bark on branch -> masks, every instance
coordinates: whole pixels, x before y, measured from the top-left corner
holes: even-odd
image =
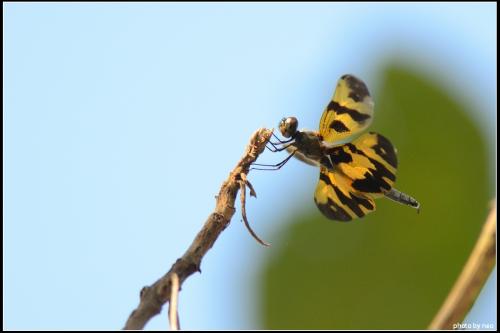
[[[206,253],[213,245],[223,230],[228,226],[235,211],[234,205],[238,191],[241,186],[241,182],[245,180],[251,165],[263,151],[267,142],[272,134],[272,130],[261,128],[253,134],[247,147],[245,153],[222,186],[217,197],[215,209],[208,217],[204,225],[182,257],[177,260],[166,274],[150,286],[144,287],[140,293],[140,302],[138,306],[130,315],[123,329],[143,329],[149,319],[160,313],[163,305],[170,300],[172,279],[173,274],[177,275],[180,289],[184,281],[195,272],[200,272],[201,261]]]

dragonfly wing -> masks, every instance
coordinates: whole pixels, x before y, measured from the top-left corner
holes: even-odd
[[[362,135],[351,143],[331,148],[325,152],[334,167],[330,169],[321,166],[320,175],[315,194],[315,202],[322,213],[330,219],[345,221],[361,217],[376,209],[373,199],[383,196],[390,192],[396,179],[397,161],[396,151],[388,139],[377,133],[371,132]]]
[[[335,142],[346,138],[366,129],[371,123],[373,116],[374,104],[367,87],[365,83],[361,80],[352,75],[344,75],[339,79],[333,96],[330,102],[324,111],[320,121],[319,131],[325,142]]]
[[[315,193],[314,199],[317,206],[322,213],[329,219],[341,221],[349,221],[353,219],[359,218],[375,210],[375,203],[373,199],[359,195],[351,189],[350,181],[346,176],[339,172],[335,171],[329,171],[324,167],[320,167],[320,176]]]

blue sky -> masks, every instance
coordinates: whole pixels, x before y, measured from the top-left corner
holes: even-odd
[[[374,84],[381,65],[399,56],[445,85],[456,98],[477,106],[475,118],[488,136],[492,154],[496,154],[496,3],[354,4],[315,3],[267,4],[83,3],[3,3],[3,130],[4,168],[3,281],[4,329],[120,329],[131,311],[137,306],[140,289],[161,277],[184,252],[214,206],[214,195],[241,155],[251,133],[260,126],[274,127],[283,116],[300,115],[300,127],[316,128],[318,115],[308,109],[322,110],[340,74],[353,73]],[[255,306],[255,281],[260,262],[271,251],[258,246],[238,221],[239,211],[202,263],[202,274],[195,274],[184,283],[180,298],[181,323],[185,329],[259,328]],[[266,240],[278,229],[278,214],[305,197],[286,181],[308,166],[290,163],[277,180],[267,173],[251,178],[260,199],[249,201],[247,211],[255,229]],[[496,324],[496,270],[467,320]],[[147,329],[163,329],[169,324],[164,312],[149,322]],[[276,188],[291,193],[286,202],[276,199]],[[303,183],[315,183],[316,171],[305,174]]]

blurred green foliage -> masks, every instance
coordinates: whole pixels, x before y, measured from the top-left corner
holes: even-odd
[[[399,168],[395,187],[419,199],[422,208],[420,213],[386,199],[377,200],[377,211],[362,219],[346,223],[329,221],[317,211],[306,212],[287,224],[286,229],[280,232],[280,238],[273,241],[273,254],[263,269],[260,310],[263,327],[271,329],[425,329],[444,300],[472,249],[488,211],[488,204],[493,187],[488,178],[488,162],[483,136],[462,105],[455,101],[440,87],[410,70],[399,67],[390,67],[384,72],[379,94],[375,96],[375,120],[370,129],[388,137],[398,149]]]

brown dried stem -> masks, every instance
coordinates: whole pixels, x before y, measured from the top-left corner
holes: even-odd
[[[176,273],[172,273],[171,278],[172,282],[171,289],[171,295],[169,305],[169,315],[170,329],[173,330],[179,330],[180,328],[178,312],[178,299],[179,285],[179,281],[178,277]]]
[[[163,305],[170,300],[172,287],[172,275],[176,274],[179,281],[179,290],[185,280],[196,271],[200,272],[200,266],[203,257],[214,244],[221,232],[228,226],[235,211],[234,205],[238,191],[241,187],[242,177],[246,179],[250,166],[263,151],[267,142],[272,134],[272,130],[261,128],[253,134],[247,147],[245,153],[222,186],[217,197],[215,210],[210,214],[201,230],[183,256],[177,260],[166,274],[150,286],[144,287],[140,293],[140,302],[138,306],[130,315],[123,329],[143,329],[149,319],[160,313]]]
[[[251,184],[246,178],[245,174],[241,174],[240,189],[240,195],[242,215],[242,218],[247,229],[252,236],[256,241],[262,245],[267,247],[271,245],[263,240],[254,232],[249,223],[246,214],[246,186],[248,186],[250,191],[250,195],[256,197],[256,193]]]
[[[481,233],[471,254],[459,277],[439,311],[429,326],[429,329],[453,329],[453,326],[460,323],[473,305],[480,291],[494,267],[496,254],[496,204],[494,200],[488,217],[482,229]]]

